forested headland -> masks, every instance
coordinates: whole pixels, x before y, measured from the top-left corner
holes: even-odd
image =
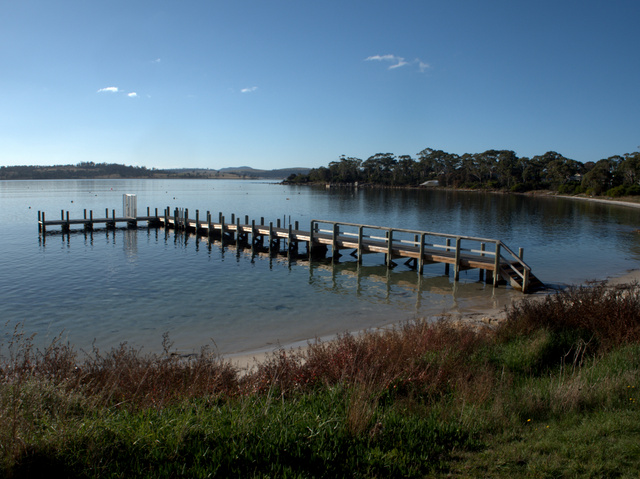
[[[536,190],[550,190],[565,194],[607,195],[612,197],[640,195],[640,152],[617,155],[594,162],[583,163],[566,157],[554,151],[530,158],[517,156],[512,150],[490,150],[480,153],[466,153],[462,155],[426,148],[418,153],[415,159],[408,155],[395,156],[391,153],[378,153],[363,161],[358,158],[342,156],[325,167],[314,168],[307,174],[291,175],[286,182],[295,184],[312,183],[372,185],[395,187],[416,187],[429,182],[443,187],[477,189],[505,190],[515,192],[524,192]]]

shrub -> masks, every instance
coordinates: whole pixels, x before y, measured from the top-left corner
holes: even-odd
[[[606,195],[610,197],[620,197],[625,195],[626,193],[626,187],[622,185],[617,186],[606,191]]]
[[[511,187],[511,191],[515,193],[521,193],[529,191],[533,189],[534,189],[532,184],[528,183],[517,183]]]
[[[626,188],[626,195],[631,196],[633,196],[640,195],[640,185],[633,185]]]

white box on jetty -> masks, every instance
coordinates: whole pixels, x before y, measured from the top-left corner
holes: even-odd
[[[123,194],[123,216],[126,218],[137,218],[137,196],[134,194]]]

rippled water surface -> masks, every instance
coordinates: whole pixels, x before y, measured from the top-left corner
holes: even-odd
[[[59,334],[81,349],[112,347],[124,341],[148,351],[158,351],[165,331],[181,351],[193,351],[207,344],[226,354],[265,349],[349,330],[356,331],[422,316],[433,317],[446,312],[467,312],[505,305],[521,294],[504,287],[494,289],[478,281],[478,271],[462,272],[458,284],[444,274],[444,265],[428,265],[422,277],[402,264],[391,272],[380,266],[384,258],[368,254],[360,270],[347,254],[338,265],[256,256],[216,243],[159,229],[97,229],[90,235],[77,230],[65,236],[52,227],[44,239],[37,232],[37,211],[44,211],[49,219],[58,219],[62,209],[73,218],[82,217],[84,209],[93,210],[95,218],[104,215],[105,207],[121,215],[123,193],[137,194],[138,214],[144,214],[147,208],[186,207],[192,218],[198,208],[202,217],[210,210],[216,219],[219,212],[268,221],[298,221],[304,230],[313,218],[501,239],[513,250],[523,247],[526,261],[541,280],[559,286],[620,275],[639,266],[640,238],[638,232],[638,209],[566,199],[445,191],[407,190],[332,189],[288,186],[256,181],[204,180],[83,180],[0,182],[0,245],[0,313],[5,341],[17,322],[43,344]]]

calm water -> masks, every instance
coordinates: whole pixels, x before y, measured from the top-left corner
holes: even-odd
[[[94,216],[102,216],[106,207],[121,214],[123,193],[136,193],[139,215],[150,208],[180,207],[204,212],[245,215],[255,219],[299,221],[304,230],[311,219],[343,221],[502,239],[511,249],[524,248],[526,261],[542,281],[562,286],[621,274],[640,265],[640,234],[636,233],[640,210],[573,200],[443,191],[375,190],[332,189],[285,186],[266,182],[215,180],[85,180],[0,182],[0,245],[0,315],[4,336],[12,333],[14,324],[22,322],[25,332],[35,333],[41,345],[60,333],[79,348],[90,349],[92,342],[104,349],[125,341],[148,352],[160,350],[163,333],[168,332],[176,347],[186,353],[207,344],[226,354],[267,349],[346,331],[357,331],[417,317],[436,317],[444,312],[467,313],[485,308],[502,307],[520,294],[502,286],[496,290],[478,281],[478,271],[461,272],[461,281],[455,285],[440,265],[427,266],[422,277],[402,265],[388,273],[377,255],[367,255],[359,276],[348,255],[339,266],[263,258],[197,239],[154,229],[78,232],[63,236],[53,227],[42,242],[37,231],[37,210],[45,211],[49,219],[59,218],[61,208],[69,211],[72,218],[82,216],[84,209],[94,209]]]

